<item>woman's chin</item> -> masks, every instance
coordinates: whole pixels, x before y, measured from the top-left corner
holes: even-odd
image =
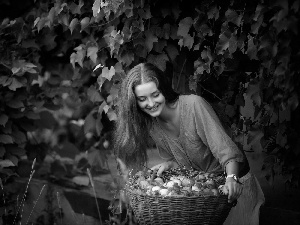
[[[156,110],[156,111],[151,112],[153,111],[147,111],[147,114],[151,116],[152,117],[158,117],[160,114],[160,110]]]

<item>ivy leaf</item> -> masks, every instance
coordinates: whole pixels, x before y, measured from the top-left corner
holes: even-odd
[[[17,99],[14,99],[6,103],[8,107],[9,106],[11,108],[20,108],[24,107],[24,105],[22,101]]]
[[[236,51],[237,47],[237,40],[235,35],[232,35],[230,39],[229,40],[229,45],[228,49],[231,54],[232,54]]]
[[[241,15],[239,16],[234,10],[228,9],[225,13],[225,17],[226,17],[228,22],[231,22],[238,26],[240,26],[242,17]]]
[[[35,27],[38,23],[40,19],[40,17],[37,17],[34,21],[33,27]]]
[[[8,88],[13,91],[16,91],[17,88],[20,88],[24,86],[23,83],[19,82],[14,76],[12,79],[12,81],[9,87]]]
[[[171,14],[170,8],[166,7],[162,8],[160,8],[161,14],[163,18],[164,18],[169,15]]]
[[[107,115],[110,121],[113,121],[117,119],[117,116],[115,112],[111,108],[109,105],[105,105],[103,108],[104,111]]]
[[[97,89],[93,86],[92,86],[90,87],[89,87],[87,91],[87,96],[88,94],[89,100],[90,100],[94,103],[103,101],[104,100],[103,98]]]
[[[27,140],[27,138],[25,134],[19,130],[17,129],[13,129],[12,136],[14,140],[14,142],[18,144],[22,144],[26,142]]]
[[[47,19],[46,18],[42,18],[38,21],[37,26],[38,32],[44,27],[47,21]]]
[[[128,66],[130,66],[130,65],[134,60],[134,53],[130,51],[125,51],[127,50],[123,51],[122,52],[120,56],[121,58],[120,57],[120,62],[124,63]],[[138,45],[138,46],[136,50],[141,50],[138,48],[142,45]],[[138,55],[142,57],[142,55],[138,54]],[[146,51],[148,51],[144,49],[144,48],[142,49]],[[144,51],[139,51],[140,53]]]
[[[191,17],[187,17],[183,19],[179,22],[179,26],[177,31],[177,35],[180,36],[185,37],[188,35],[188,31],[189,31],[191,26],[193,23],[193,19]]]
[[[83,60],[86,55],[86,50],[85,50],[83,45],[81,45],[77,47],[74,49],[78,51],[76,53],[72,53],[70,57],[70,61],[73,66],[74,69],[75,67],[75,63],[77,62],[83,69]]]
[[[88,26],[90,22],[90,18],[88,17],[83,18],[80,22],[81,27],[81,31],[82,31]]]
[[[151,51],[153,47],[153,43],[158,41],[158,38],[157,37],[153,35],[152,31],[148,30],[145,33],[146,38],[145,43],[145,44],[147,48],[149,53]]]
[[[294,1],[291,7],[292,11],[293,9],[296,14],[299,10],[299,6],[300,2],[298,1]]]
[[[117,120],[117,116],[115,112],[115,110],[114,112],[111,108],[107,113],[107,115],[110,121],[116,121]]]
[[[254,59],[255,60],[259,59],[257,57],[257,49],[254,43],[253,37],[249,36],[248,39],[248,43],[247,54],[251,61],[252,60]]]
[[[10,83],[8,84],[7,83],[7,79],[8,81],[9,77],[5,76],[1,76],[0,79],[0,83],[2,86],[6,86],[9,85],[11,82],[11,77],[10,79]]]
[[[25,116],[30,119],[35,120],[40,119],[40,115],[39,114],[32,111],[27,111],[29,112],[26,112]]]
[[[22,47],[25,48],[34,48],[40,50],[40,46],[36,43],[35,39],[26,39],[28,40],[23,40],[22,43]]]
[[[160,40],[162,39],[158,40],[158,42],[154,43],[154,51],[156,51],[158,53],[162,53],[163,50],[166,45],[167,47],[167,41],[165,40]]]
[[[90,133],[94,133],[96,124],[96,118],[95,120],[93,113],[94,115],[94,111],[90,112],[92,113],[89,113],[85,119],[84,126],[84,134],[86,134],[92,132]]]
[[[261,105],[261,101],[260,92],[257,92],[251,96],[251,98],[255,104],[255,105],[260,106]]]
[[[236,113],[235,114],[235,110],[234,106],[228,104],[225,109],[226,116],[227,114],[229,117],[233,117]]]
[[[10,135],[0,134],[0,143],[7,144],[12,144],[13,143],[13,139]]]
[[[0,160],[0,167],[5,168],[6,167],[15,166],[11,160],[7,159],[3,160]]]
[[[98,116],[96,122],[96,131],[98,135],[99,136],[100,136],[103,128],[104,127],[101,121],[102,117],[101,114],[98,114]]]
[[[193,47],[194,41],[194,37],[193,37],[188,34],[184,37],[184,38],[179,40],[178,43],[178,44],[180,47],[184,46],[188,48],[189,50]]]
[[[259,28],[261,27],[263,20],[264,17],[262,16],[260,16],[257,22],[251,25],[251,33],[254,34],[258,34]]]
[[[174,1],[172,5],[172,13],[175,19],[175,21],[178,19],[181,12],[180,7],[179,9],[179,4]]]
[[[201,57],[205,62],[209,64],[213,61],[213,57],[211,53],[211,50],[208,48],[204,50],[201,52]]]
[[[197,80],[193,78],[195,77],[191,76],[189,78],[189,89],[195,92],[197,91]]]
[[[17,67],[13,67],[11,70],[13,74],[17,74],[21,69],[20,67],[16,68]]]
[[[260,4],[258,4],[256,8],[255,13],[253,19],[255,21],[257,21],[261,14],[262,10],[262,9],[265,7]]]
[[[243,95],[242,94],[238,94],[236,97],[235,101],[235,105],[236,105],[244,107],[245,105],[245,100]]]
[[[214,65],[214,68],[217,74],[218,75],[222,74],[225,68],[225,66],[224,62],[215,61],[213,65]]]
[[[161,34],[164,39],[168,40],[170,36],[171,27],[169,23],[165,23],[167,24],[164,24],[162,30],[162,34]]]
[[[217,42],[216,49],[216,53],[219,55],[223,55],[225,51],[229,48],[229,38],[231,37],[231,33],[228,31],[224,31],[221,35],[220,33],[218,44]]]
[[[150,54],[149,55],[147,58],[147,61],[157,66],[160,70],[165,71],[166,69],[166,62],[169,60],[166,54],[163,53],[163,54],[156,55]]]
[[[252,146],[253,145],[260,141],[261,139],[264,135],[264,133],[259,129],[255,128],[251,128],[251,131],[250,129],[248,135],[247,140],[247,144]]]
[[[72,19],[72,20],[69,26],[69,28],[72,35],[72,33],[78,23],[78,19],[76,18]]]
[[[6,152],[8,152],[12,154],[13,155],[18,156],[20,157],[25,155],[26,153],[25,149],[12,145],[6,145]]]
[[[5,126],[9,118],[6,114],[1,114],[0,117],[0,125]]]
[[[97,82],[99,86],[99,88],[100,90],[102,86],[107,79],[101,76],[100,75],[97,79]]]
[[[149,4],[143,8],[140,8],[138,11],[139,16],[142,18],[147,20],[148,19],[152,18],[151,12],[150,10],[150,6]]]
[[[72,3],[69,7],[70,11],[71,9],[72,14],[81,14],[81,8],[84,4],[85,3],[81,0],[80,0],[78,5],[73,2]]]
[[[111,79],[115,74],[115,69],[112,65],[110,69],[107,68],[109,67],[104,67],[102,70],[101,77],[103,77],[107,79],[107,80],[111,80]]]
[[[2,146],[0,146],[0,158],[2,158],[5,154],[6,151],[4,147]]]
[[[93,47],[88,47],[87,52],[87,57],[89,57],[96,65],[97,61],[97,57],[98,47],[96,46],[91,46]]]
[[[93,12],[93,16],[96,17],[97,17],[97,16],[101,9],[100,7],[101,3],[100,0],[95,0],[93,4],[92,10]]]
[[[55,16],[57,16],[56,10],[55,7],[52,7],[49,12],[47,17],[50,23],[50,25],[52,25],[54,20]]]
[[[214,18],[214,20],[217,20],[219,17],[219,9],[215,6],[213,7],[208,11],[207,15],[208,19],[210,19]]]
[[[173,62],[179,54],[177,47],[176,47],[173,45],[169,43],[168,42],[167,48],[166,46],[165,50],[168,56],[171,60]]]
[[[69,15],[63,14],[62,13],[59,17],[59,23],[62,25],[66,25],[64,26],[69,27]]]
[[[298,97],[296,93],[294,93],[288,100],[288,105],[291,106],[291,109],[294,110],[298,107],[299,103]]]
[[[250,97],[256,93],[259,92],[259,83],[256,81],[251,81],[248,86],[247,90],[246,91],[246,95],[248,95]]]

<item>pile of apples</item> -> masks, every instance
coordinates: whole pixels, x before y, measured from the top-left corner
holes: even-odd
[[[157,177],[153,171],[148,172],[140,171],[130,178],[128,183],[130,188],[134,191],[139,194],[143,194],[151,196],[161,196],[165,197],[170,196],[206,196],[210,195],[213,196],[217,196],[221,194],[228,194],[227,188],[222,184],[225,180],[224,176],[211,173],[207,173],[199,171],[191,170],[187,170],[183,168],[176,168],[170,170],[163,173],[161,177]]]

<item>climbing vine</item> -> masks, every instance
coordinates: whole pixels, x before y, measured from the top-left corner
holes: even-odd
[[[181,93],[195,93],[209,96],[221,109],[224,117],[234,132],[236,142],[249,146],[250,151],[266,151],[267,157],[263,169],[266,173],[266,177],[271,180],[275,173],[287,174],[287,182],[295,184],[299,181],[296,175],[299,171],[299,130],[291,120],[299,121],[299,116],[294,117],[293,111],[299,112],[299,45],[297,41],[299,17],[299,1],[265,1],[261,0],[249,1],[230,0],[220,1],[193,1],[169,0],[165,1],[151,0],[38,0],[32,2],[30,9],[25,13],[14,18],[3,18],[0,22],[0,88],[0,173],[3,180],[13,174],[20,159],[25,155],[30,154],[31,149],[26,148],[33,134],[45,128],[52,129],[56,124],[45,123],[58,111],[67,106],[74,109],[69,117],[75,120],[84,119],[84,133],[99,138],[105,133],[104,116],[111,121],[116,120],[115,108],[120,82],[127,71],[139,62],[150,62],[156,65],[170,76],[175,90]],[[245,106],[246,98],[253,104],[254,113],[252,117],[242,117],[239,109]],[[287,120],[280,118],[285,112],[293,117]],[[0,1],[0,4],[10,5],[8,1]]]

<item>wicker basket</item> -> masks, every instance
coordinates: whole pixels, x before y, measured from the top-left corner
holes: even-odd
[[[126,192],[130,200],[130,206],[131,206],[135,216],[140,225],[159,225],[157,224],[166,225],[174,224],[183,225],[221,225],[225,220],[230,210],[233,205],[228,203],[228,199],[226,195],[212,196],[204,196],[182,197],[165,197],[157,196],[157,197],[145,195],[137,194],[133,190],[127,189]]]
[[[228,215],[230,210],[236,203],[236,201],[232,203],[228,203],[228,195],[220,195],[216,196],[212,195],[186,196],[165,196],[157,195],[159,196],[148,195],[144,193],[137,192],[134,186],[126,185],[125,191],[129,198],[129,202],[135,216],[140,225],[171,225],[222,225]],[[218,186],[225,183],[225,177],[221,175],[214,178],[217,185]],[[175,169],[170,173],[173,174],[179,171]],[[166,174],[166,179],[168,179]]]

